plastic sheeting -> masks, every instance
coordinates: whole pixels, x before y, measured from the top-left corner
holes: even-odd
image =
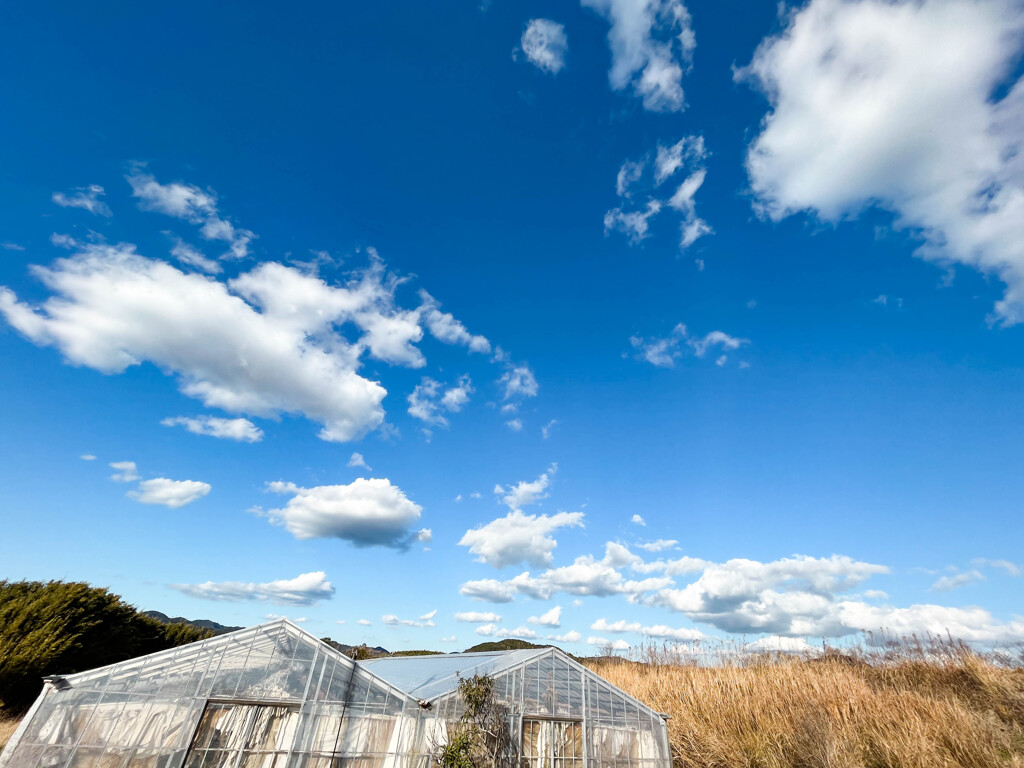
[[[65,678],[68,686],[47,686],[0,758],[0,768],[429,768],[433,751],[447,739],[448,726],[464,712],[458,694],[459,680],[479,673],[492,676],[498,701],[504,706],[522,768],[671,768],[663,718],[555,649],[422,657],[400,657],[356,663],[289,622],[280,621]]]

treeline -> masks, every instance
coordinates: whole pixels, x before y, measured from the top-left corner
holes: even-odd
[[[39,694],[44,675],[67,674],[103,666],[213,636],[213,631],[184,624],[166,624],[143,615],[116,595],[103,588],[97,588],[81,582],[13,582],[0,580],[0,713],[15,714],[25,710]]]

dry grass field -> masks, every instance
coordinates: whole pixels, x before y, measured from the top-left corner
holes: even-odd
[[[881,654],[831,653],[816,659],[775,656],[729,657],[709,666],[673,662],[665,653],[649,652],[644,664],[620,660],[595,660],[588,664],[606,679],[670,716],[669,731],[675,768],[947,768],[962,766],[976,768],[1024,766],[1024,670],[1005,659],[986,659],[958,646],[923,649],[918,646]]]
[[[6,718],[0,715],[0,751],[2,751],[7,742],[14,733],[19,723],[19,719],[13,718]]]

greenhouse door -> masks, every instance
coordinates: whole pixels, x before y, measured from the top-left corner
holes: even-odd
[[[294,739],[300,713],[297,707],[209,702],[206,707],[185,761],[185,768],[283,768]]]
[[[537,719],[524,718],[523,727],[521,768],[582,768],[583,763],[582,723],[576,721]]]

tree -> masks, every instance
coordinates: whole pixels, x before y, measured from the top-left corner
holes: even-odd
[[[493,678],[475,674],[472,678],[459,679],[458,694],[464,709],[461,719],[448,725],[448,737],[446,743],[435,746],[434,755],[436,764],[442,768],[513,768],[515,761],[515,747],[511,732],[508,708],[496,700]]]
[[[110,664],[212,636],[211,631],[182,624],[165,624],[140,614],[116,594],[79,582],[18,582],[0,581],[0,711],[17,712],[27,707],[39,693],[44,675],[73,673]]]

